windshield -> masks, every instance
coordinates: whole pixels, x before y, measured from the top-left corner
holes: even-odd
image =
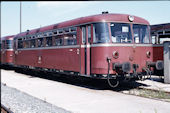
[[[10,40],[6,40],[6,49],[12,49],[12,42],[14,41]]]
[[[133,24],[134,39],[134,42],[137,43],[150,43],[149,38],[149,27],[146,25]]]
[[[109,38],[109,33],[108,24],[106,23],[96,23],[94,24],[93,25],[93,43],[106,43],[110,41]]]
[[[131,33],[130,24],[122,23],[112,23],[110,24],[111,32],[111,38],[113,43],[132,43],[132,38]]]

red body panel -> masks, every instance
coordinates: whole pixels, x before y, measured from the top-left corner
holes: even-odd
[[[123,47],[116,46],[112,47],[92,47],[91,50],[92,51],[91,54],[91,71],[92,73],[103,74],[107,74],[108,64],[106,59],[109,57],[111,58],[111,63],[117,63],[130,62],[132,64],[137,64],[139,65],[139,69],[138,67],[137,72],[141,72],[143,67],[146,67],[146,61],[152,61],[152,55],[149,59],[148,57],[147,59],[146,52],[149,51],[152,53],[152,47],[137,47],[133,48],[133,46],[129,47],[128,47],[125,43]],[[119,58],[115,59],[114,57],[113,59],[113,51],[117,51],[119,54]],[[112,70],[112,66],[111,64],[110,69],[111,74],[115,74],[116,73]],[[131,62],[130,58],[134,59]]]
[[[79,72],[80,70],[80,68],[79,63],[80,65],[79,58],[79,54],[77,54],[77,49],[79,48],[58,48],[56,49],[35,50],[19,50],[17,55],[16,56],[15,61],[16,59],[16,65],[23,65],[37,67],[47,68],[56,69],[71,71]],[[38,58],[41,57],[40,59]]]
[[[159,46],[157,47],[153,47],[153,61],[156,62],[158,60],[163,60],[163,46]]]
[[[6,50],[4,51],[3,51],[1,55],[2,55],[2,56],[1,60],[2,64],[13,64],[13,53],[14,55],[13,50],[11,51]]]

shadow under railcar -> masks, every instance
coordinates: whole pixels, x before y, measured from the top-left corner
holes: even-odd
[[[29,78],[37,77],[50,80],[59,82],[64,83],[71,85],[75,85],[76,86],[90,89],[99,90],[109,90],[118,91],[118,92],[120,91],[132,89],[138,88],[140,86],[147,86],[144,84],[142,84],[135,81],[127,82],[121,82],[118,87],[114,88],[112,88],[108,85],[107,80],[95,79],[79,76],[72,75],[68,75],[64,74],[51,72],[41,71],[34,71],[36,70],[26,69],[19,68],[15,69],[15,72],[20,73],[27,75],[29,75]]]

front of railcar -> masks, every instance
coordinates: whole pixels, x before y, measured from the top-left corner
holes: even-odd
[[[154,65],[156,68],[161,69],[163,68],[162,61],[153,62],[153,49],[151,41],[150,33],[150,29],[149,22],[139,17],[127,15],[115,15],[118,17],[114,17],[114,15],[110,15],[117,19],[116,21],[110,19],[112,17],[109,17],[109,22],[108,20],[107,22],[107,17],[104,22],[93,24],[93,44],[91,44],[91,70],[92,74],[101,78],[114,79],[117,81],[124,80],[129,80],[133,78],[141,78],[145,75],[148,75],[152,73],[152,70],[151,65]]]
[[[1,63],[2,65],[9,66],[9,67],[13,66],[14,60],[13,62],[14,58],[13,60],[14,54],[13,45],[13,41],[14,35],[10,35],[12,36],[8,36],[2,37],[1,44],[2,44],[1,48],[2,46],[1,51]]]

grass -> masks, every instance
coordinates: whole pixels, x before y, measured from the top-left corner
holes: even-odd
[[[161,90],[157,91],[146,89],[134,89],[128,92],[131,94],[136,95],[144,97],[151,98],[162,99],[170,102],[170,94],[165,92]]]

